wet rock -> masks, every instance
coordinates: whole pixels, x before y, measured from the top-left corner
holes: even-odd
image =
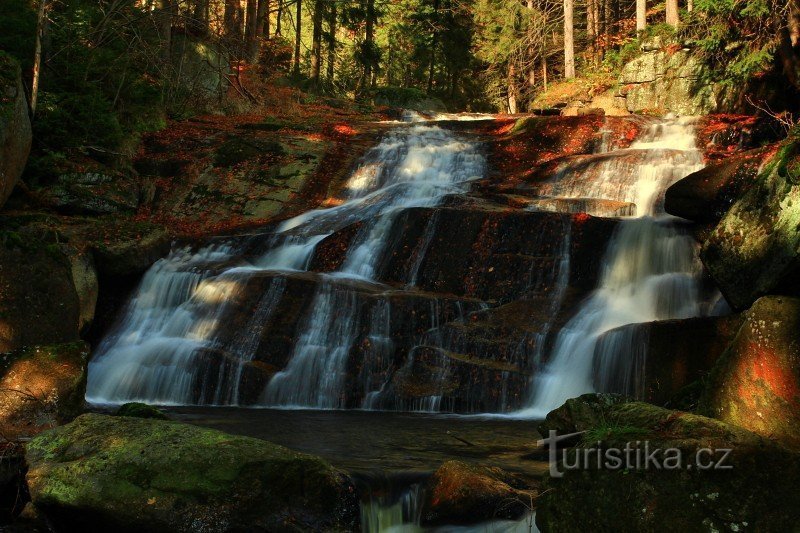
[[[729,209],[753,184],[763,161],[768,152],[764,149],[758,149],[725,159],[721,162],[709,165],[679,181],[668,188],[665,195],[665,210],[670,214],[703,223],[717,223]]]
[[[8,351],[27,346],[68,342],[77,340],[81,318],[81,303],[74,284],[72,265],[57,244],[44,242],[24,233],[8,231],[4,236],[7,240],[5,245],[0,246],[0,314],[3,318],[0,328],[0,351]]]
[[[447,461],[438,469],[425,484],[425,498],[422,509],[422,524],[427,525],[460,524],[472,524],[493,519],[507,519],[516,520],[532,510],[538,491],[501,469],[472,466],[459,461]]]
[[[793,448],[800,449],[800,335],[797,330],[800,325],[800,298],[761,297],[745,314],[745,319],[735,338],[717,364],[706,382],[700,404],[700,411],[707,415],[744,428],[769,438],[776,439]]]
[[[731,306],[739,310],[747,309],[758,297],[767,294],[800,295],[800,282],[797,273],[800,266],[800,143],[790,138],[766,165],[750,189],[734,203],[704,243],[700,256],[710,274]]]
[[[38,189],[37,194],[41,202],[60,213],[68,215],[93,215],[132,214],[139,206],[142,200],[143,193],[139,184],[134,178],[126,176],[90,172],[66,174],[60,176],[57,184]]]
[[[614,376],[609,383],[611,390],[622,391],[627,389],[632,396],[651,403],[662,405],[680,393],[683,388],[707,376],[736,333],[743,319],[739,314],[728,317],[708,317],[660,321],[643,324],[633,324],[614,329],[602,335],[597,344],[596,355],[611,347],[617,352],[620,368],[608,372]]]
[[[272,141],[264,141],[252,138],[238,137],[232,137],[221,145],[216,151],[214,157],[214,165],[218,167],[230,167],[248,160],[257,158],[263,155],[280,155],[284,153],[284,149],[280,143]]]
[[[67,344],[31,347],[0,355],[0,423],[4,438],[34,434],[76,417],[83,409],[89,347],[84,341]]]
[[[72,249],[68,247],[62,247],[69,259],[72,278],[79,304],[78,330],[82,332],[86,331],[91,325],[94,319],[99,293],[99,284],[92,254]]]
[[[144,272],[159,259],[167,255],[169,251],[172,238],[169,232],[161,226],[150,224],[141,224],[134,235],[117,234],[113,240],[93,243],[92,249],[98,273],[102,277],[112,279],[116,277],[121,278],[138,275]]]
[[[24,457],[24,448],[22,444],[15,442],[1,442],[0,447],[0,530],[23,511],[25,504],[30,500],[25,482],[25,474],[27,467]]]
[[[743,531],[779,531],[794,528],[800,515],[800,493],[795,489],[800,477],[800,456],[765,438],[733,425],[702,416],[665,409],[639,402],[597,401],[592,406],[592,422],[585,416],[562,420],[563,428],[588,428],[578,445],[558,455],[569,464],[581,467],[565,468],[563,462],[558,466],[564,477],[550,477],[537,501],[537,524],[542,532],[595,531]],[[610,452],[621,458],[619,464],[594,461],[598,454],[606,458]],[[661,469],[651,461],[646,463],[646,454],[656,449],[673,451],[653,454]],[[680,468],[664,467],[679,463]],[[666,461],[670,457],[681,457],[677,460]]]
[[[550,431],[555,431],[560,435],[568,434],[587,430],[601,425],[605,420],[606,414],[613,406],[632,401],[621,394],[597,393],[590,393],[566,401],[562,406],[548,413],[545,419],[538,427],[539,434],[547,437]]]
[[[182,532],[199,531],[329,531],[357,529],[358,506],[353,485],[349,479],[321,459],[253,438],[233,436],[217,431],[160,420],[87,414],[66,425],[40,435],[28,444],[26,456],[29,466],[27,478],[33,503],[55,527],[65,530]]]
[[[122,416],[138,418],[151,419],[166,420],[169,418],[160,410],[147,404],[136,402],[131,402],[122,405],[115,411],[114,416]]]
[[[32,138],[31,126],[28,115],[28,107],[21,79],[21,72],[18,63],[7,54],[0,52],[0,207],[4,204],[10,195],[18,181],[25,167],[31,146]]]

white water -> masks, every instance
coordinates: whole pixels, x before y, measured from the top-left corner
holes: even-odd
[[[642,371],[634,361],[620,361],[632,353],[630,336],[619,336],[599,342],[603,334],[621,326],[660,320],[700,316],[707,309],[700,297],[701,269],[692,237],[677,227],[674,220],[662,213],[663,193],[669,185],[702,167],[702,156],[695,146],[693,122],[685,119],[651,125],[625,154],[626,159],[639,162],[636,166],[620,165],[617,158],[602,159],[592,168],[569,175],[561,174],[554,190],[572,197],[605,198],[637,202],[638,218],[622,221],[605,253],[603,272],[598,287],[557,336],[549,363],[534,379],[529,406],[519,414],[525,416],[542,417],[568,399],[589,392],[613,389],[612,384],[626,383],[629,389],[614,392],[635,393],[630,388],[635,376],[618,376],[621,367],[631,374]],[[588,181],[582,179],[588,171],[594,173],[596,179]]]
[[[246,263],[234,248],[213,246],[194,253],[181,249],[155,264],[145,276],[116,330],[102,342],[90,365],[86,400],[102,404],[142,401],[164,404],[238,403],[238,382],[244,365],[251,359],[260,342],[260,328],[254,322],[236,346],[223,346],[216,340],[229,305],[255,273],[267,271],[306,271],[317,244],[334,232],[356,221],[364,223],[339,272],[324,276],[287,368],[275,375],[262,395],[266,405],[317,407],[339,407],[345,363],[360,322],[359,303],[356,292],[336,282],[345,279],[373,282],[396,214],[406,208],[436,206],[445,195],[466,192],[471,181],[485,175],[485,159],[476,146],[435,125],[419,124],[393,129],[366,155],[346,185],[347,200],[337,207],[312,211],[284,222],[272,239],[272,247],[261,257]],[[237,361],[232,372],[221,370],[211,396],[202,385],[211,378],[199,357],[203,350],[223,350]],[[256,309],[256,316],[265,319],[275,305]]]

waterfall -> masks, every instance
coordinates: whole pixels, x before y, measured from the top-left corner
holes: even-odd
[[[629,149],[608,152],[578,170],[562,170],[546,188],[548,193],[570,197],[603,198],[636,202],[638,218],[625,219],[620,223],[605,253],[602,274],[597,288],[581,305],[579,310],[557,334],[549,361],[533,380],[529,405],[520,414],[541,418],[568,399],[591,391],[609,391],[636,394],[635,383],[644,363],[634,331],[603,337],[605,333],[624,325],[700,316],[707,309],[701,300],[702,267],[697,257],[695,241],[674,219],[663,213],[663,193],[669,185],[702,167],[702,155],[696,147],[693,122],[690,118],[650,124]],[[587,174],[593,175],[595,179],[585,180]]]
[[[357,222],[362,223],[339,271],[319,276],[319,285],[288,364],[273,377],[261,396],[265,405],[317,407],[339,407],[348,355],[362,322],[362,305],[356,288],[383,288],[376,281],[394,220],[404,208],[436,206],[447,195],[467,192],[472,180],[485,176],[485,159],[478,147],[435,125],[425,123],[400,126],[387,132],[378,144],[367,152],[348,180],[342,205],[311,211],[282,223],[274,234],[265,236],[268,249],[258,257],[250,258],[235,244],[215,245],[196,251],[180,248],[155,264],[146,274],[118,324],[101,344],[90,364],[86,398],[95,404],[141,401],[164,404],[239,404],[239,385],[244,367],[250,362],[261,340],[261,329],[284,291],[286,283],[274,281],[253,312],[253,318],[234,342],[220,338],[230,307],[245,296],[248,283],[261,273],[284,275],[307,270],[318,244],[338,230]]]

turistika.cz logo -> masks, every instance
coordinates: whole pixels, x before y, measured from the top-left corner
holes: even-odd
[[[726,448],[702,448],[688,455],[678,448],[668,448],[652,447],[648,441],[627,442],[623,448],[605,447],[598,441],[596,446],[587,446],[573,449],[561,448],[559,457],[558,443],[583,435],[584,431],[558,436],[556,431],[550,430],[547,438],[537,441],[540,447],[547,446],[549,453],[549,468],[551,477],[559,478],[563,476],[565,471],[587,469],[624,470],[728,470],[734,467],[726,462],[732,449]]]

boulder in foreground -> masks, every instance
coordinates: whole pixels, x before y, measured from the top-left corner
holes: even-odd
[[[544,532],[605,531],[629,532],[716,531],[794,531],[800,517],[800,455],[756,434],[724,422],[693,414],[665,409],[641,402],[627,402],[618,398],[587,395],[570,401],[587,404],[584,408],[564,406],[551,413],[540,431],[554,429],[560,433],[589,425],[579,444],[563,452],[567,462],[580,468],[562,469],[563,478],[551,477],[537,501],[537,526]],[[598,454],[605,459],[609,450],[623,451],[630,446],[631,468],[625,468],[625,454],[621,467],[596,466]],[[656,449],[679,451],[681,468],[665,468],[667,453],[656,454],[660,469],[651,462],[644,468],[646,454]],[[635,465],[636,452],[641,459],[640,467]],[[579,419],[571,419],[571,413],[579,414]]]
[[[167,421],[86,413],[71,423],[42,434],[29,443],[26,457],[29,464],[27,479],[33,503],[57,529],[68,531],[166,532],[277,531],[331,531],[350,530],[357,527],[358,507],[354,489],[348,478],[319,458],[296,452],[265,441]]]
[[[716,364],[706,382],[699,408],[704,414],[748,429],[763,436],[778,440],[790,447],[800,450],[800,299],[796,298],[770,296],[761,298],[745,314],[745,320],[732,342]]]

